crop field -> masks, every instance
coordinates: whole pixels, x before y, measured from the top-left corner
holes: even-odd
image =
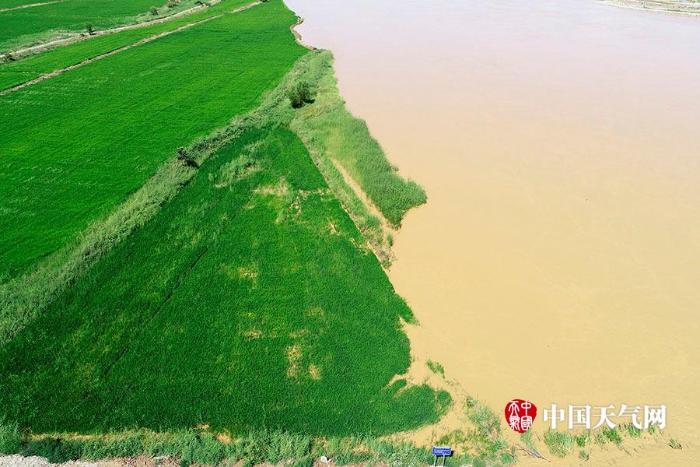
[[[18,60],[9,62],[0,66],[0,93],[4,90],[38,77],[44,74],[59,70],[83,61],[135,43],[148,37],[169,32],[186,25],[195,23],[207,18],[231,11],[251,3],[251,0],[225,0],[217,4],[181,17],[173,18],[165,22],[146,25],[133,29],[124,30],[106,35],[94,36],[67,47],[59,47]]]
[[[408,342],[400,327],[400,318],[411,320],[410,311],[394,291],[375,257],[363,247],[364,241],[319,174],[300,140],[286,128],[250,129],[208,160],[193,179],[153,220],[110,253],[96,268],[19,334],[0,353],[0,406],[6,416],[38,431],[64,430],[85,432],[135,426],[168,429],[202,424],[237,431],[261,426],[324,434],[396,431],[435,420],[450,398],[425,386],[405,387],[405,380],[390,381],[409,367]]]
[[[0,172],[0,276],[13,277],[47,255],[69,242],[92,221],[104,215],[142,184],[164,160],[199,136],[256,106],[262,93],[277,82],[305,50],[296,44],[288,28],[295,18],[279,1],[269,2],[239,13],[227,15],[162,38],[7,95],[0,96],[0,120],[4,122],[0,142],[3,165]]]
[[[0,65],[0,158],[0,437],[13,426],[36,433],[106,434],[145,429],[160,433],[187,433],[204,428],[237,436],[275,429],[297,436],[385,435],[435,422],[453,403],[448,393],[409,379],[410,345],[402,325],[414,321],[411,311],[389,282],[375,244],[384,242],[382,226],[335,167],[342,164],[393,225],[398,225],[406,210],[425,201],[423,189],[399,176],[365,126],[347,112],[338,93],[329,52],[310,51],[296,43],[289,27],[297,20],[280,0],[273,0],[236,12],[246,1],[231,0],[172,21],[90,39]],[[12,86],[81,62],[81,66],[15,90]],[[310,89],[301,107],[292,105],[294,89]],[[111,51],[116,52],[95,61],[83,62]]]
[[[153,8],[160,8],[164,12],[168,11],[164,1],[160,0],[62,0],[58,1],[46,0],[7,0],[0,3],[0,22],[3,26],[0,30],[0,53],[17,46],[28,43],[46,36],[50,33],[69,31],[85,31],[88,24],[96,28],[105,28],[121,24],[140,15],[148,13]],[[36,4],[42,4],[36,6],[21,8],[16,7]]]

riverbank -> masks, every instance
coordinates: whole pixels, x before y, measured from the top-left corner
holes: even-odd
[[[700,101],[693,77],[698,75],[699,34],[695,18],[678,15],[643,15],[594,2],[546,1],[525,7],[519,2],[423,3],[411,0],[398,9],[376,2],[327,2],[320,6],[305,0],[290,0],[288,5],[306,20],[299,28],[305,42],[334,51],[341,92],[353,112],[363,118],[401,172],[426,187],[429,203],[409,213],[394,238],[395,261],[389,272],[392,282],[414,311],[421,325],[410,333],[412,350],[443,365],[446,376],[498,412],[513,397],[529,398],[543,408],[556,404],[667,404],[668,412],[667,436],[679,439],[681,451],[660,442],[658,458],[649,449],[636,458],[619,451],[624,465],[657,460],[667,465],[686,465],[697,459],[700,437],[691,415],[699,408],[692,396],[700,377],[691,362],[700,356],[694,341],[700,333],[694,316],[700,297],[694,286],[698,272],[689,265],[700,257],[697,244],[700,173],[696,157],[700,147],[694,135]],[[548,424],[538,419],[534,428],[541,437]]]
[[[641,10],[653,11],[678,14],[696,15],[700,15],[700,2],[695,0],[600,0],[602,3],[615,6]]]

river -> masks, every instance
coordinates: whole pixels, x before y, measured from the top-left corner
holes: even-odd
[[[306,20],[298,29],[307,43],[334,51],[340,88],[352,112],[364,119],[402,174],[419,182],[428,192],[429,203],[410,212],[394,242],[397,260],[388,273],[398,292],[406,299],[422,325],[410,334],[414,349],[443,364],[448,376],[500,414],[510,398],[530,399],[542,409],[553,404],[667,405],[667,432],[679,440],[684,449],[652,448],[627,461],[700,466],[700,431],[696,425],[700,410],[700,34],[700,18],[622,9],[587,0],[406,0],[400,3],[376,0],[286,0],[290,7]]]

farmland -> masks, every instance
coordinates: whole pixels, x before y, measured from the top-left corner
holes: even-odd
[[[178,29],[221,14],[234,11],[239,8],[252,2],[244,0],[228,0],[210,7],[197,11],[185,16],[171,19],[165,22],[153,24],[145,24],[137,28],[118,31],[110,34],[90,37],[68,47],[59,47],[18,60],[5,63],[0,69],[0,94],[4,90],[46,74],[116,50],[120,48],[130,46],[141,40],[174,31]]]
[[[204,162],[193,179],[151,221],[118,246],[1,350],[0,369],[2,376],[1,405],[8,408],[5,415],[39,431],[63,430],[89,432],[135,426],[170,430],[200,424],[235,431],[262,426],[319,434],[384,433],[432,422],[449,404],[449,396],[425,386],[406,387],[406,380],[390,380],[408,368],[408,342],[400,327],[400,319],[412,320],[410,311],[393,290],[376,258],[364,246],[364,240],[319,173],[297,135],[266,114],[252,124],[240,127],[233,138]],[[326,57],[316,55],[301,63],[318,74]]]
[[[37,260],[69,242],[92,221],[106,214],[147,179],[161,163],[179,147],[223,124],[232,116],[254,108],[263,92],[281,78],[304,51],[289,34],[288,26],[295,18],[278,2],[270,2],[247,11],[223,16],[37,84],[31,87],[0,97],[0,119],[8,123],[0,137],[0,149],[4,163],[0,173],[0,223],[3,233],[0,243],[0,276],[12,277],[25,270]]]
[[[59,1],[19,0],[7,0],[0,3],[0,20],[3,26],[0,30],[0,52],[1,52],[64,32],[76,31],[85,32],[88,24],[97,29],[107,28],[136,20],[138,16],[154,16],[150,9],[157,8],[164,13],[174,9],[167,7],[162,0],[63,0]],[[172,2],[173,7],[193,6],[194,2]]]
[[[0,155],[0,375],[0,418],[35,433],[70,432],[97,435],[136,428],[171,433],[201,427],[234,435],[269,428],[312,436],[383,435],[434,423],[451,405],[451,395],[422,383],[409,382],[410,346],[402,324],[415,321],[409,307],[395,292],[382,267],[381,249],[387,247],[379,216],[396,227],[407,210],[426,200],[419,186],[398,176],[365,125],[347,112],[337,90],[329,52],[309,51],[295,42],[289,28],[297,19],[279,0],[239,9],[250,3],[232,0],[168,22],[93,38],[0,65]],[[341,166],[380,210],[375,214],[346,183]],[[303,87],[311,92],[296,109],[289,103],[294,91]],[[44,75],[45,79],[18,89],[12,87]]]

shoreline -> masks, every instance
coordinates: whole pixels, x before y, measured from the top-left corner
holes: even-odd
[[[700,16],[700,2],[695,2],[680,0],[658,0],[654,1],[636,0],[598,0],[600,4],[639,11],[643,11],[690,16]]]
[[[602,309],[608,300],[607,276],[587,257],[565,258],[577,267],[563,270],[571,275],[571,284],[582,284],[576,288],[565,282],[557,282],[546,275],[548,271],[557,272],[563,262],[556,256],[541,256],[554,264],[542,264],[542,258],[532,258],[521,251],[499,250],[498,247],[520,245],[522,238],[510,239],[509,234],[523,225],[550,227],[560,243],[543,241],[527,228],[522,233],[531,236],[528,241],[545,252],[554,249],[563,256],[567,251],[566,235],[581,235],[594,242],[594,253],[604,252],[610,242],[602,233],[617,227],[600,216],[610,212],[591,201],[587,183],[598,180],[596,172],[611,173],[604,162],[585,163],[574,187],[578,192],[562,197],[567,203],[580,203],[584,210],[586,224],[576,223],[576,219],[570,216],[563,201],[551,201],[543,190],[527,192],[524,198],[522,188],[531,188],[521,175],[508,178],[503,193],[509,204],[497,204],[491,193],[492,186],[487,177],[497,177],[500,172],[510,176],[518,170],[533,171],[540,168],[524,162],[518,155],[529,145],[539,150],[543,145],[547,151],[535,161],[547,162],[548,172],[541,171],[534,174],[542,177],[549,176],[553,171],[550,166],[567,169],[567,160],[550,148],[567,147],[569,141],[581,136],[580,129],[597,132],[596,136],[605,135],[608,130],[601,125],[587,123],[589,114],[582,112],[576,114],[586,126],[554,123],[553,129],[561,129],[556,139],[536,140],[530,134],[538,135],[539,125],[532,132],[527,120],[517,121],[507,109],[512,106],[512,102],[504,98],[510,94],[493,94],[485,91],[487,96],[502,107],[508,118],[501,121],[523,144],[493,145],[496,136],[485,130],[483,135],[475,130],[464,130],[468,136],[449,144],[436,137],[417,139],[405,138],[405,128],[418,128],[423,119],[413,118],[406,110],[418,109],[425,114],[433,110],[444,112],[445,118],[438,118],[436,134],[460,131],[458,109],[484,103],[484,98],[467,95],[449,104],[449,109],[456,109],[453,114],[442,109],[435,103],[448,92],[439,92],[432,89],[448,89],[457,79],[435,79],[435,84],[416,105],[401,103],[410,101],[407,96],[420,96],[426,79],[433,79],[433,75],[421,74],[407,85],[397,85],[400,89],[390,95],[397,100],[392,105],[372,79],[372,74],[384,71],[388,77],[384,81],[389,82],[399,74],[394,68],[387,70],[365,55],[361,45],[348,46],[362,40],[369,41],[380,56],[384,51],[386,62],[390,61],[397,39],[386,42],[386,51],[382,47],[380,31],[391,36],[392,24],[379,26],[370,20],[366,21],[367,39],[360,38],[358,34],[349,31],[356,9],[337,8],[327,18],[349,28],[339,32],[330,40],[326,31],[335,30],[339,25],[322,23],[324,27],[305,29],[305,37],[311,37],[318,46],[333,50],[341,62],[337,69],[343,97],[349,101],[347,105],[358,117],[366,120],[372,132],[385,149],[388,159],[398,167],[401,174],[417,181],[428,191],[431,204],[419,210],[410,210],[395,238],[392,249],[397,259],[387,273],[398,294],[404,298],[422,326],[411,326],[408,332],[412,352],[428,359],[436,360],[444,366],[449,380],[456,379],[471,393],[495,409],[500,409],[500,401],[515,395],[504,389],[504,372],[495,367],[498,359],[476,349],[480,344],[483,349],[489,349],[489,343],[484,344],[483,332],[475,335],[467,330],[478,326],[488,331],[497,319],[506,322],[507,318],[505,310],[533,306],[535,321],[549,323],[549,329],[558,330],[567,326],[564,322],[548,319],[546,311],[555,308],[573,312],[562,314],[561,319],[578,319],[577,311],[585,307],[594,311]],[[643,399],[653,392],[620,383],[615,390],[594,392],[586,384],[570,391],[566,378],[559,378],[544,391],[535,379],[520,377],[517,394],[541,394],[550,399],[579,401],[588,398],[597,404],[626,399]],[[615,460],[635,462],[671,457],[670,466],[693,457],[692,433],[685,433],[679,420],[678,428],[666,433],[671,436],[677,435],[683,445],[683,455],[668,447],[668,440],[641,445],[635,441],[625,446],[641,455],[630,458],[622,451],[595,448],[591,455],[601,462]],[[447,171],[437,169],[430,164],[423,164],[421,154],[431,154],[438,149],[447,153],[452,148],[457,155],[465,146],[484,151],[494,162],[486,163],[468,154],[470,165],[492,170],[469,176],[466,182],[450,174],[455,172],[454,167]],[[562,374],[566,361],[556,360],[554,365],[544,365],[548,360],[551,348],[563,345],[558,334],[552,334],[546,346],[540,343],[531,354],[535,369],[545,377]],[[478,57],[500,74],[493,73],[496,84],[511,85],[507,78],[514,63],[504,64],[481,53]],[[509,273],[505,275],[509,286],[515,285],[507,295],[502,294],[500,286],[503,282],[505,267],[490,261],[488,250],[503,251],[508,258]],[[458,245],[465,237],[468,233],[481,244],[483,251],[454,252],[443,244]],[[539,197],[545,201],[543,205],[564,222],[559,228],[548,223],[549,213],[531,209],[529,203]],[[464,193],[481,196],[477,198],[465,198],[465,205],[477,209],[474,213],[450,204],[446,210],[438,206]],[[640,267],[619,254],[611,257],[621,265],[630,268],[638,274],[635,279],[645,284],[646,277]],[[604,154],[615,155],[621,146],[613,141],[602,140],[594,148]],[[457,277],[487,292],[462,293],[452,277]],[[635,192],[606,191],[601,195],[621,202],[626,201],[628,196],[640,196]],[[655,10],[639,7],[642,2],[600,1],[596,3],[633,9]],[[483,206],[507,209],[512,206],[520,208],[507,217],[496,217]],[[443,271],[449,271],[438,281],[427,280],[436,284],[431,290],[422,291],[421,285],[432,272],[439,275]],[[431,55],[424,51],[432,47],[414,44],[409,40],[406,47],[416,46],[417,53],[427,53],[420,63],[428,69]],[[494,369],[485,368],[481,384],[474,372],[479,362],[494,361]],[[553,57],[568,56],[568,53],[555,46],[545,47],[539,40],[535,45],[544,48]],[[602,346],[588,352],[585,342],[575,341],[582,355],[603,355]],[[536,265],[533,284],[522,282],[521,271],[533,270],[532,265]],[[430,346],[443,336],[440,331],[446,328],[452,330],[448,339],[439,346]],[[580,36],[596,45],[600,42],[583,27]],[[490,319],[472,311],[481,309],[500,311]],[[517,99],[518,105],[532,105],[538,95],[532,92],[531,98]],[[654,21],[654,15],[640,15],[628,14],[629,20],[634,26],[636,17]],[[489,232],[474,235],[478,226],[492,226],[496,236]],[[419,244],[425,253],[406,257],[405,253]],[[604,92],[612,92],[618,87],[614,80],[604,82]],[[369,67],[377,66],[368,74],[355,71],[354,67],[365,64]],[[308,22],[325,19],[322,11],[319,17],[310,15],[311,9],[304,12]],[[498,114],[502,109],[498,107],[485,116],[491,120],[502,117]],[[624,217],[626,222],[641,222],[645,217],[629,215]],[[598,356],[582,360],[585,373]],[[633,361],[635,367],[624,374],[639,374],[638,364],[643,358]],[[620,180],[610,176],[611,181],[627,190],[626,180]],[[554,76],[551,81],[562,90],[567,89],[558,79],[564,77]],[[497,23],[497,12],[489,9],[493,16],[484,16],[488,20]],[[616,18],[626,13],[599,9]],[[656,297],[650,297],[648,301],[631,303],[638,307],[649,304]],[[513,351],[515,361],[525,360],[524,354]],[[458,159],[448,158],[444,162],[460,167]],[[584,12],[596,11],[596,4],[590,2]],[[576,462],[572,455],[563,460],[554,458],[558,462]],[[602,55],[614,64],[614,52]],[[612,347],[618,352],[628,346],[619,343]],[[601,90],[582,88],[597,97]],[[568,150],[576,157],[580,157],[584,150]],[[677,7],[677,2],[664,2],[667,8]],[[466,186],[478,187],[461,192],[457,187]],[[642,125],[647,121],[633,118],[633,124]],[[460,227],[457,231],[444,228],[446,224]],[[485,84],[475,79],[468,83],[473,86]],[[449,67],[454,77],[462,69]],[[671,11],[665,12],[693,16],[693,13]],[[609,376],[611,381],[618,381],[620,374]],[[644,61],[632,63],[642,70]],[[558,190],[559,184],[555,183],[546,187]],[[444,219],[464,219],[450,224]],[[590,296],[582,295],[587,290],[595,291]],[[427,43],[443,45],[438,39]],[[397,53],[395,58],[400,61],[405,56]],[[617,320],[624,321],[624,315],[618,313]],[[402,64],[392,62],[395,68],[401,69]],[[376,7],[378,14],[384,13],[384,8]],[[485,72],[480,74],[491,79],[491,73]],[[534,91],[540,91],[540,86],[532,84]],[[550,112],[542,112],[544,117],[551,118]],[[562,107],[570,103],[562,97]],[[625,77],[632,73],[617,71]],[[424,273],[420,275],[414,273],[422,268]],[[453,297],[447,300],[445,290]],[[552,30],[559,23],[552,21]],[[493,47],[490,40],[484,47]],[[436,182],[438,175],[446,178]],[[437,264],[435,257],[445,261]],[[660,74],[657,78],[662,80],[666,76]],[[531,216],[526,220],[523,211]],[[642,80],[642,85],[648,85],[647,80]],[[477,365],[470,364],[469,360],[476,361]],[[523,34],[531,32],[527,27]],[[486,34],[492,31],[484,27]],[[645,235],[639,241],[648,240]],[[462,261],[454,261],[456,255]],[[634,328],[632,335],[640,331]],[[629,287],[638,287],[637,282]],[[421,436],[413,431],[412,436]],[[660,23],[666,21],[656,17]]]

